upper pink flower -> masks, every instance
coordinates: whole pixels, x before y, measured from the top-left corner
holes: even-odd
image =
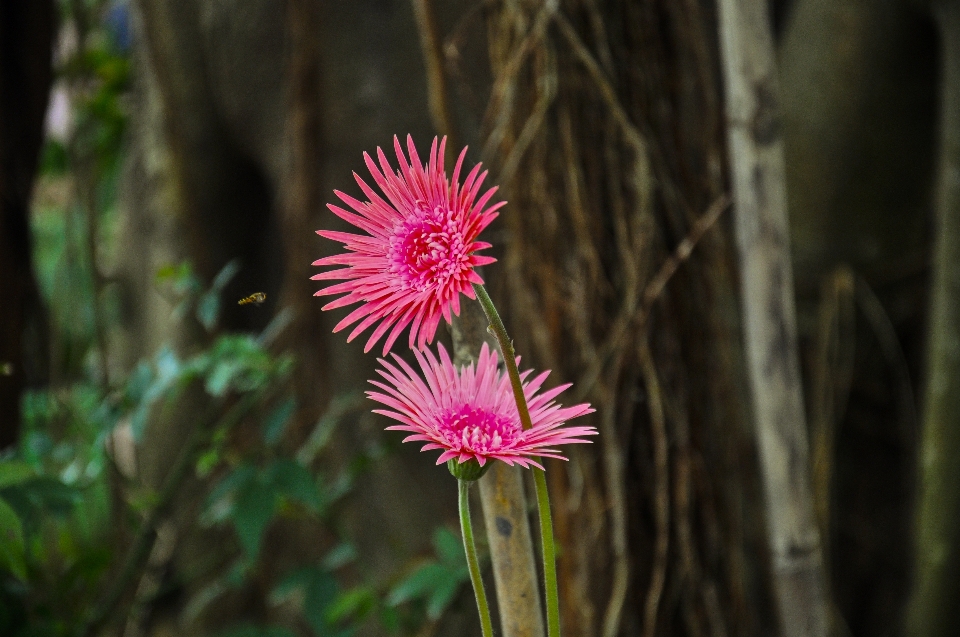
[[[401,422],[386,429],[413,432],[404,441],[426,441],[422,450],[443,449],[437,464],[456,458],[461,464],[474,458],[481,466],[493,459],[528,467],[532,465],[542,469],[536,457],[565,459],[555,447],[562,444],[587,443],[581,436],[597,435],[596,428],[589,426],[563,426],[567,420],[595,411],[586,403],[563,409],[552,400],[571,385],[563,385],[538,394],[549,370],[522,384],[532,420],[532,428],[523,431],[508,375],[497,370],[498,355],[483,344],[477,363],[455,368],[443,345],[439,346],[439,361],[429,349],[424,353],[413,350],[423,372],[424,379],[404,361],[394,354],[395,365],[381,358],[382,369],[377,371],[387,382],[369,381],[384,392],[367,391],[370,398],[389,407],[373,411]],[[533,370],[521,373],[521,380],[525,382]]]
[[[325,310],[362,303],[335,327],[336,332],[360,320],[349,335],[348,342],[373,324],[379,322],[365,345],[366,352],[390,329],[382,350],[385,356],[402,330],[410,324],[410,347],[423,349],[434,337],[441,315],[449,324],[452,313],[460,315],[459,293],[475,299],[472,283],[483,283],[475,268],[496,260],[475,253],[491,245],[475,239],[493,220],[504,201],[487,207],[497,188],[491,188],[478,197],[486,173],[479,164],[470,171],[461,187],[458,180],[467,149],[462,150],[450,181],[443,170],[446,139],[433,141],[428,164],[422,166],[411,137],[407,136],[408,163],[398,139],[393,139],[400,170],[395,173],[381,149],[376,149],[380,167],[364,152],[365,163],[386,201],[354,172],[354,177],[369,201],[362,202],[340,191],[334,192],[354,213],[329,203],[330,211],[368,234],[363,235],[320,230],[319,235],[343,243],[348,252],[316,260],[314,266],[342,265],[346,267],[316,274],[312,280],[346,280],[317,291],[315,295],[346,294],[321,308]]]

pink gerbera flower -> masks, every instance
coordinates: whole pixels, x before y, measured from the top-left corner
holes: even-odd
[[[508,464],[542,468],[536,457],[565,459],[555,447],[563,444],[591,442],[581,437],[597,434],[592,426],[564,426],[565,421],[594,411],[587,403],[563,409],[552,400],[569,386],[569,383],[538,394],[550,371],[543,372],[523,385],[533,427],[523,431],[508,376],[497,369],[498,355],[484,344],[476,363],[456,369],[442,344],[439,347],[440,360],[429,350],[424,353],[413,350],[423,372],[423,378],[403,360],[394,354],[395,365],[381,358],[383,369],[377,371],[387,382],[370,380],[384,392],[367,391],[368,397],[391,408],[373,411],[403,423],[386,429],[412,432],[404,441],[425,441],[422,450],[442,449],[437,465],[455,458],[461,464],[474,458],[481,467],[489,460],[502,460]],[[533,370],[521,373],[521,380],[525,382]]]
[[[479,164],[472,169],[461,186],[458,180],[467,149],[462,150],[450,181],[444,170],[445,138],[439,142],[434,138],[428,163],[422,167],[411,137],[407,136],[408,163],[397,137],[393,139],[400,170],[395,173],[381,149],[376,149],[380,167],[364,152],[366,166],[386,199],[381,198],[356,172],[354,177],[369,201],[362,202],[340,191],[334,192],[354,213],[332,204],[327,206],[335,214],[368,234],[363,235],[320,230],[319,235],[343,243],[348,252],[316,260],[314,266],[342,265],[346,267],[316,274],[312,280],[346,280],[315,292],[315,296],[346,294],[321,308],[325,310],[362,303],[335,327],[334,333],[359,321],[348,337],[348,342],[379,320],[364,349],[368,352],[389,329],[383,350],[385,356],[402,330],[410,324],[410,347],[424,348],[433,339],[441,317],[451,322],[451,310],[459,316],[459,294],[475,299],[472,283],[483,283],[475,267],[493,262],[493,258],[475,254],[491,245],[475,239],[493,220],[504,201],[487,207],[497,188],[491,188],[480,196],[481,185],[486,176]]]

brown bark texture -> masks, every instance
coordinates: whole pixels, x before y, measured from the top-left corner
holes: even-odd
[[[563,630],[575,635],[768,634],[774,629],[765,577],[766,559],[753,443],[744,400],[746,393],[729,237],[725,220],[723,119],[717,92],[716,41],[713,8],[698,2],[592,2],[536,3],[504,2],[486,15],[492,86],[479,141],[508,202],[500,232],[492,238],[502,257],[489,280],[520,355],[536,368],[551,368],[560,380],[575,382],[572,399],[587,398],[594,404],[600,436],[596,444],[570,450],[570,462],[547,464],[559,546]]]

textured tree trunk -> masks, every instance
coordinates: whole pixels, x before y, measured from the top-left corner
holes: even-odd
[[[810,484],[809,455],[797,344],[792,268],[790,258],[779,90],[770,25],[765,3],[757,0],[718,0],[727,106],[729,151],[735,210],[735,225],[740,261],[744,332],[767,511],[774,580],[782,633],[792,637],[824,637],[827,632],[828,610],[820,544]]]
[[[489,281],[520,355],[537,368],[553,368],[557,381],[574,381],[570,401],[586,398],[599,410],[593,418],[601,433],[595,444],[571,449],[569,463],[550,463],[547,467],[558,539],[562,622],[568,635],[765,635],[771,632],[763,539],[751,433],[743,406],[746,393],[730,246],[719,212],[722,208],[724,152],[711,10],[700,1],[599,2],[575,0],[561,3],[505,2],[487,16],[493,83],[481,139],[485,154],[509,203],[502,213],[501,261],[489,269],[503,272]]]

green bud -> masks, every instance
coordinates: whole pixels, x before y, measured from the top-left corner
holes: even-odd
[[[482,477],[490,467],[493,461],[489,460],[482,468],[475,458],[463,463],[459,463],[458,459],[454,458],[447,461],[448,470],[456,479],[467,481],[475,481]]]

